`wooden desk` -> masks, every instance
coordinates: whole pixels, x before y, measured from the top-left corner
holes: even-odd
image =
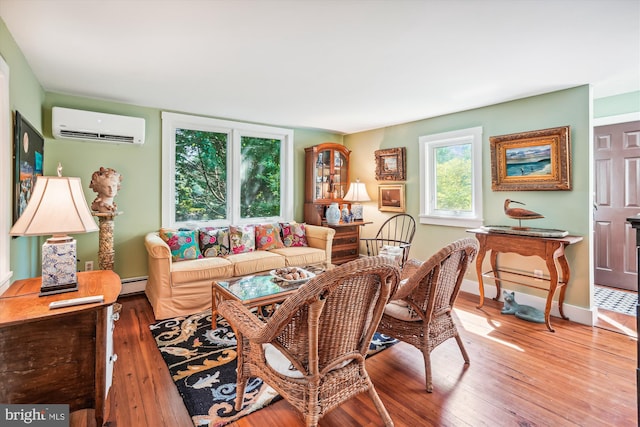
[[[41,277],[15,281],[0,298],[0,379],[0,402],[16,404],[69,404],[71,412],[81,409],[94,408],[97,426],[103,426],[106,397],[111,380],[112,364],[116,357],[112,355],[113,304],[121,291],[120,277],[112,271],[78,272],[78,291],[40,297]],[[49,302],[103,294],[104,302],[49,310]]]
[[[473,229],[467,231],[475,234],[479,242],[479,249],[476,261],[476,272],[478,277],[480,298],[478,309],[484,305],[484,292],[483,277],[489,277],[495,280],[497,292],[495,300],[499,300],[502,281],[544,290],[548,293],[544,312],[546,325],[549,331],[555,332],[550,323],[550,313],[553,297],[557,289],[560,288],[558,304],[560,314],[563,319],[568,319],[563,312],[563,303],[566,290],[570,277],[570,269],[565,256],[565,247],[582,241],[582,237],[576,236],[567,236],[559,238],[534,237],[500,233],[491,233],[483,229]],[[537,256],[544,260],[549,272],[549,279],[535,277],[531,275],[500,269],[498,265],[498,253],[514,253],[524,256]],[[518,277],[548,281],[548,288],[528,282],[522,282],[501,277],[503,273]],[[491,251],[490,263],[492,268],[489,272],[483,273],[482,268],[483,261],[488,251]]]

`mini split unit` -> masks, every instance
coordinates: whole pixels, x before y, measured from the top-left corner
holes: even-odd
[[[142,118],[71,109],[59,107],[52,107],[52,133],[55,139],[67,139],[102,142],[141,145],[145,142],[145,120]]]

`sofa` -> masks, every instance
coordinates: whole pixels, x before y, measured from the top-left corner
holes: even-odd
[[[281,267],[319,265],[331,269],[331,252],[335,230],[331,228],[304,224],[306,239],[305,245],[299,246],[273,248],[268,250],[256,250],[240,253],[231,253],[220,256],[200,256],[195,259],[175,260],[175,256],[161,231],[148,233],[145,237],[145,245],[148,256],[148,277],[145,293],[153,309],[154,315],[157,320],[192,314],[211,308],[211,289],[213,281],[264,272]]]

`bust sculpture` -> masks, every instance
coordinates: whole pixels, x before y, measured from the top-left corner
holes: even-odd
[[[100,167],[100,170],[94,172],[92,176],[91,182],[89,187],[99,194],[92,203],[91,208],[94,211],[102,213],[115,213],[117,209],[117,205],[114,203],[114,199],[120,187],[122,177],[118,172],[113,169]]]

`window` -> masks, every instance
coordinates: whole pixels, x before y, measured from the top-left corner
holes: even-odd
[[[291,220],[293,215],[293,130],[163,112],[162,116],[163,140],[163,175],[169,182],[163,186],[162,224],[173,227],[186,226],[220,225]]]
[[[467,227],[477,227],[482,225],[482,175],[481,170],[482,150],[482,127],[477,127],[462,130],[423,136],[419,138],[420,156],[420,181],[421,185],[420,198],[420,222],[427,224]]]

